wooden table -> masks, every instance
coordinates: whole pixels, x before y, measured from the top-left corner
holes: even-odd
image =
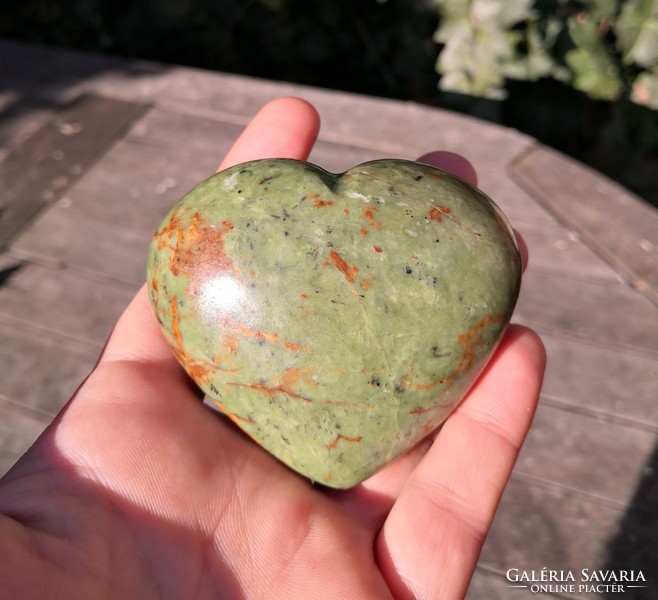
[[[168,208],[195,183],[213,172],[221,157],[250,118],[268,99],[291,94],[309,99],[320,111],[324,126],[311,160],[337,173],[359,162],[386,156],[412,158],[435,148],[463,153],[476,165],[483,189],[497,201],[526,240],[532,254],[514,321],[533,326],[542,336],[550,358],[539,410],[482,554],[468,598],[531,598],[529,589],[508,587],[507,570],[571,570],[579,577],[582,569],[642,569],[651,587],[628,591],[622,598],[658,597],[658,212],[616,184],[518,132],[437,109],[413,104],[165,65],[128,61],[0,41],[0,422],[0,472],[5,472],[48,424],[92,366],[113,323],[144,279],[145,252],[152,232]],[[609,596],[577,592],[551,596],[588,598]]]

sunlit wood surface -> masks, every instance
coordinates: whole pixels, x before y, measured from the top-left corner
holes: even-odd
[[[448,149],[468,156],[479,172],[481,188],[497,201],[526,240],[532,254],[514,320],[540,331],[550,360],[539,410],[482,554],[468,597],[475,599],[529,599],[530,589],[508,587],[507,570],[642,569],[650,584],[618,597],[658,598],[658,277],[658,212],[613,182],[515,131],[430,107],[171,66],[114,59],[0,41],[0,442],[0,472],[5,472],[44,429],[90,370],[114,322],[144,279],[145,252],[152,232],[170,206],[187,190],[211,173],[247,121],[269,98],[295,94],[313,102],[322,116],[322,130],[311,160],[336,173],[365,160],[383,157],[415,158],[432,149]],[[542,595],[557,598],[608,598],[606,594],[574,593]]]

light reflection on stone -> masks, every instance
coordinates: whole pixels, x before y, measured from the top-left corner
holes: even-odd
[[[247,297],[247,292],[244,285],[231,276],[225,274],[206,280],[201,287],[201,298],[200,302],[203,307],[206,314],[221,314],[234,313],[244,308]]]

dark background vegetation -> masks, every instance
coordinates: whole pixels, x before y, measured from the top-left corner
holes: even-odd
[[[440,21],[439,1],[425,0],[115,0],[25,0],[18,2],[4,0],[0,5],[0,36],[33,42],[186,65],[419,102],[464,112],[521,130],[611,176],[658,207],[658,111],[634,104],[627,93],[614,101],[592,99],[569,83],[542,76],[535,81],[505,80],[505,98],[482,98],[440,90],[436,62],[442,47],[433,40]],[[584,8],[587,3],[556,2],[536,2],[545,11]],[[559,35],[552,51],[565,53],[573,45],[564,31]]]

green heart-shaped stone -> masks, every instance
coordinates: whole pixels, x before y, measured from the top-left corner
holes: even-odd
[[[148,288],[153,309],[179,361],[194,380],[240,428],[280,460],[307,477],[332,487],[345,488],[359,483],[435,429],[470,388],[493,351],[512,314],[520,286],[521,262],[513,234],[501,211],[483,193],[452,175],[423,164],[400,160],[380,160],[362,164],[336,176],[301,160],[271,159],[240,164],[216,174],[188,193],[170,212],[153,238],[148,257]]]

